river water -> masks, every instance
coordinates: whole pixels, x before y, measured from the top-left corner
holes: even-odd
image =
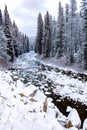
[[[10,70],[12,73],[12,77],[14,81],[18,80],[19,79],[24,83],[27,88],[29,84],[32,84],[36,86],[42,91],[43,91],[45,95],[52,98],[53,99],[53,103],[57,106],[62,113],[67,116],[69,114],[66,111],[67,106],[70,106],[77,109],[78,112],[82,121],[83,122],[86,117],[87,119],[87,106],[81,102],[79,101],[75,101],[71,99],[68,97],[64,97],[59,94],[60,93],[55,93],[55,91],[54,91],[56,87],[57,83],[55,85],[55,82],[51,79],[50,79],[48,75],[52,73],[53,71],[58,75],[59,73],[62,77],[63,75],[60,74],[60,71],[56,71],[53,67],[45,65],[37,61],[34,57],[34,53],[32,52],[30,55],[29,53],[27,57],[26,54],[23,55],[19,57],[19,58],[10,69]]]

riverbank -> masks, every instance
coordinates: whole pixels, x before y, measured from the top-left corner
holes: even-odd
[[[66,65],[64,61],[65,61],[63,58],[57,59],[54,57],[47,58],[43,58],[43,57],[36,54],[36,56],[35,56],[37,60],[44,64],[48,65],[49,66],[57,67],[61,69],[64,69],[66,72],[68,70],[69,72],[69,70],[73,72],[78,73],[78,72],[81,73],[87,74],[87,70],[85,70],[80,66],[77,65],[79,64],[74,64]]]

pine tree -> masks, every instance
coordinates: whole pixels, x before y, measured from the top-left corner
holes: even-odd
[[[23,53],[26,53],[26,35],[23,34],[23,42],[22,40],[23,44]]]
[[[68,50],[69,53],[68,54],[69,56],[68,57],[69,61],[68,59],[68,64],[76,62],[75,61],[74,56],[75,52],[75,48],[77,40],[76,42],[76,32],[77,34],[76,30],[76,26],[77,12],[76,13],[77,9],[77,5],[76,0],[70,0],[70,6],[69,17],[68,21],[69,19],[68,24],[69,29],[68,36],[68,47],[69,45]]]
[[[40,56],[42,53],[42,47],[43,33],[43,22],[41,13],[39,13],[37,23],[37,30],[36,43],[36,54],[37,52]]]
[[[3,22],[2,17],[2,12],[0,8],[0,26],[2,26],[2,20]]]
[[[83,31],[84,45],[84,68],[87,69],[87,0],[82,0],[81,14],[83,19]]]
[[[7,8],[6,4],[5,6],[4,15],[4,32],[7,39],[7,53],[11,58],[10,59],[11,63],[14,59],[13,47],[12,42],[12,38],[10,30],[10,20]]]
[[[69,4],[66,4],[65,9],[65,19],[64,23],[65,21],[64,32],[65,32],[64,36],[65,40],[64,49],[65,61],[66,59],[65,64],[68,64],[69,62],[69,57],[70,59],[69,55],[70,51],[69,38],[69,30],[70,32],[69,27],[69,12],[70,14],[69,10],[70,12],[69,8]]]
[[[48,11],[47,11],[44,19],[44,23],[43,36],[43,56],[46,57],[50,57],[51,47],[51,34],[50,30],[51,32],[50,27],[50,16]]]
[[[56,31],[57,33],[56,26],[57,28],[56,23],[58,23],[54,20],[56,19],[52,20],[52,31],[50,32],[52,32],[51,36],[52,34],[51,38],[52,37],[51,50],[51,55],[53,58],[56,54]]]
[[[13,41],[14,53],[14,54],[17,58],[19,54],[18,50],[19,52],[18,43],[17,45],[18,32],[18,28],[15,22],[16,21],[13,21],[12,30]]]
[[[26,38],[26,52],[27,52],[31,51],[29,50],[30,48],[30,44],[28,36]]]
[[[7,48],[6,40],[7,40],[5,36],[1,26],[0,27],[0,62],[4,61],[5,62],[9,61],[9,57],[10,59],[9,55],[8,55],[6,50]]]
[[[63,7],[61,6],[61,2],[59,2],[59,8],[58,15],[58,19],[57,23],[58,21],[57,29],[58,33],[57,31],[57,40],[58,38],[57,42],[58,40],[57,47],[57,55],[56,53],[57,58],[60,57],[64,56],[63,55],[63,47],[64,33],[64,20]]]
[[[18,35],[18,37],[17,42],[19,46],[18,45],[19,51],[19,55],[20,55],[24,53],[25,53],[25,37],[24,33],[19,32]]]
[[[50,48],[51,46],[50,51],[50,56],[52,56],[53,44],[52,46],[53,42],[52,44],[53,41],[52,38],[53,40],[53,31],[52,33],[53,29],[53,27],[52,29],[53,23],[52,16],[50,14],[49,18],[50,22]]]

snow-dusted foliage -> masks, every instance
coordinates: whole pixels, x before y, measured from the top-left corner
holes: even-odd
[[[7,41],[7,52],[10,57],[10,61],[13,61],[14,60],[13,51],[12,38],[10,27],[10,20],[7,8],[6,4],[5,6],[4,15],[4,32],[7,39],[6,43]]]
[[[42,52],[42,47],[43,33],[43,21],[41,13],[39,13],[38,17],[37,21],[38,19],[37,26],[37,30],[36,43],[36,48],[35,49],[36,53],[40,54],[41,56]]]
[[[64,59],[65,66],[66,65],[78,64],[76,65],[82,67],[85,69],[87,69],[87,34],[87,2],[86,0],[82,0],[82,4],[81,9],[82,10],[78,11],[77,6],[77,1],[75,0],[70,0],[69,4],[67,3],[65,7],[65,9],[63,9],[61,2],[59,2],[58,11],[57,21],[56,19],[51,17],[49,24],[50,22],[49,28],[50,26],[50,36],[49,34],[46,30],[45,24],[47,27],[48,25],[46,23],[46,15],[43,25],[43,40],[42,51],[44,55],[46,50],[50,52],[50,55],[48,56],[56,57],[58,59]],[[45,47],[48,48],[44,45],[49,45],[50,49],[45,49]],[[49,35],[49,39],[48,36],[48,34]],[[48,42],[47,40],[48,38]]]
[[[63,8],[61,4],[61,2],[59,2],[58,14],[57,27],[57,35],[56,33],[57,37],[57,50],[56,55],[57,59],[58,57],[62,57],[63,55],[63,47],[64,33],[64,19]]]
[[[51,34],[50,21],[50,16],[48,11],[47,11],[45,16],[44,19],[43,33],[43,53],[44,57],[49,57],[50,56],[51,48]]]
[[[5,61],[9,61],[10,58],[9,55],[8,56],[6,49],[7,51],[7,47],[6,40],[7,40],[5,36],[1,26],[0,27],[0,62]]]
[[[5,7],[3,15],[2,16],[2,12],[0,8],[0,61],[2,58],[2,60],[7,62],[8,61],[12,61],[10,62],[14,61],[14,58],[23,53],[28,52],[29,52],[29,38],[24,34],[20,32],[14,20],[12,24],[12,22],[9,15],[8,10],[6,4]]]
[[[0,8],[0,26],[2,26],[2,12]]]
[[[83,37],[84,43],[83,41],[84,51],[84,60],[83,58],[84,64],[84,68],[87,69],[87,0],[82,0],[81,13],[81,15],[83,19]]]

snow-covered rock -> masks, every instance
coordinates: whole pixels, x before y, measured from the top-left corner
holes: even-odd
[[[83,123],[83,130],[87,130],[87,119],[85,119]]]
[[[67,106],[66,112],[71,112],[72,110],[73,109],[69,106]]]
[[[70,112],[67,118],[67,127],[69,124],[72,128],[72,126],[79,128],[80,128],[81,124],[81,120],[77,111],[77,110],[68,106],[67,109],[68,112]]]

